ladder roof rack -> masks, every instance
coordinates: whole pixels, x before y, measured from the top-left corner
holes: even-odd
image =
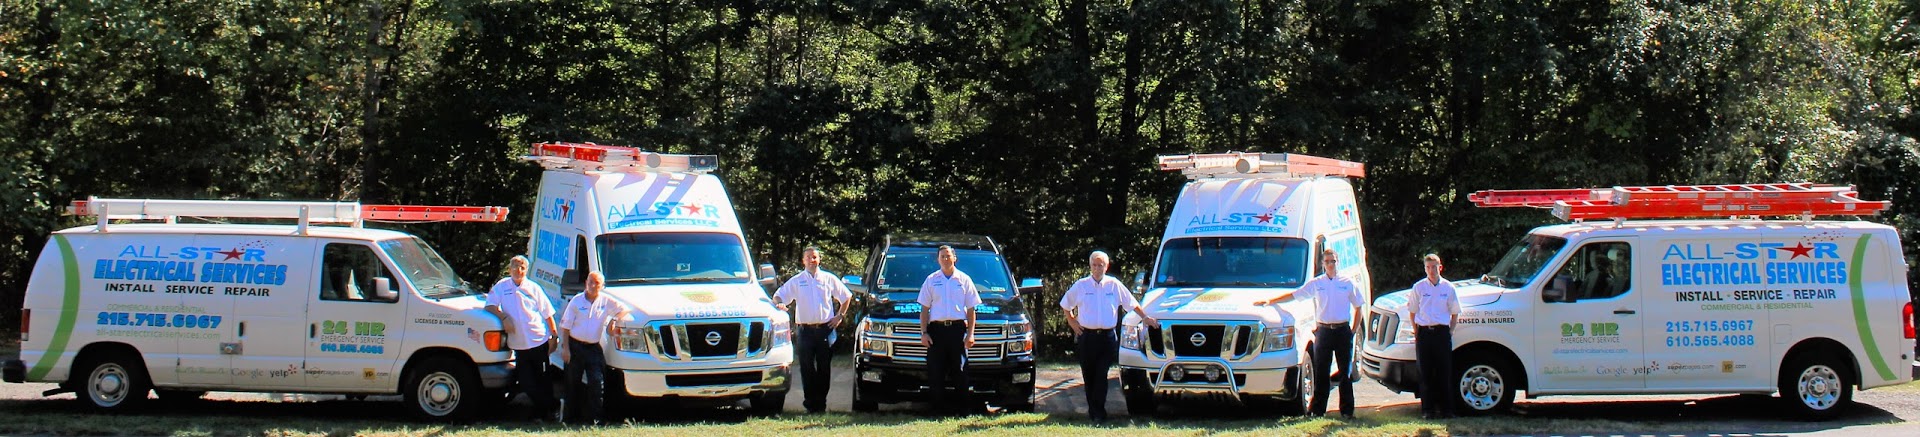
[[[299,232],[304,235],[309,224],[344,224],[361,228],[366,221],[409,222],[459,221],[466,222],[500,222],[505,220],[509,208],[497,206],[428,206],[406,205],[365,205],[355,202],[135,199],[91,198],[74,201],[68,211],[72,215],[99,217],[97,231],[106,231],[111,220],[160,220],[174,224],[181,217],[269,219],[297,219]]]
[[[705,174],[716,170],[719,162],[717,155],[664,154],[644,151],[639,148],[588,143],[544,142],[534,144],[530,154],[521,159],[538,162],[543,168],[551,170],[632,172],[632,171]]]
[[[1163,171],[1180,171],[1189,179],[1218,178],[1252,178],[1297,179],[1326,176],[1350,177],[1354,178],[1365,177],[1365,166],[1361,163],[1294,153],[1227,152],[1229,153],[1165,155],[1156,157],[1156,166]]]
[[[1480,207],[1523,207],[1550,208],[1554,216],[1566,220],[1609,219],[1619,220],[1633,219],[1718,218],[1749,216],[1799,217],[1806,220],[1816,216],[1860,216],[1875,215],[1891,206],[1891,202],[1860,200],[1854,187],[1811,183],[1774,183],[1762,184],[1659,186],[1618,186],[1609,188],[1510,190],[1488,190],[1472,193],[1468,199]]]

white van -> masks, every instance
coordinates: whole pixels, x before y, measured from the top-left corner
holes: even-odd
[[[506,208],[446,208],[363,206],[356,203],[95,199],[75,205],[78,214],[99,216],[99,224],[54,232],[35,265],[23,302],[21,360],[5,362],[5,381],[60,383],[46,394],[74,392],[83,404],[115,412],[146,402],[150,389],[163,400],[196,399],[208,391],[326,393],[357,395],[402,394],[419,415],[432,419],[467,417],[504,393],[512,371],[499,320],[482,309],[483,294],[469,288],[429,245],[410,234],[361,227],[364,219],[500,221]],[[182,224],[175,217],[298,219],[297,225]],[[115,219],[161,220],[165,223],[111,224]],[[328,222],[351,226],[316,226]]]
[[[530,277],[548,291],[557,307],[583,288],[586,271],[599,270],[607,277],[605,293],[634,310],[630,319],[616,321],[618,336],[601,341],[610,370],[606,383],[610,393],[636,397],[728,405],[745,398],[759,414],[779,412],[791,385],[789,372],[794,356],[789,315],[775,308],[764,287],[775,278],[770,265],[754,269],[739,221],[721,180],[708,173],[717,167],[716,156],[655,154],[628,147],[567,143],[538,143],[527,158],[544,166],[528,252],[533,262]]]
[[[1363,294],[1368,292],[1369,276],[1354,189],[1346,177],[1364,177],[1362,164],[1295,154],[1228,153],[1224,154],[1159,156],[1157,163],[1162,170],[1180,170],[1191,179],[1180,192],[1163,236],[1158,257],[1142,301],[1158,326],[1143,326],[1138,316],[1129,312],[1123,321],[1119,359],[1123,392],[1131,414],[1152,413],[1158,402],[1193,397],[1236,401],[1263,407],[1277,406],[1290,414],[1303,414],[1313,394],[1310,352],[1315,315],[1309,301],[1289,299],[1276,306],[1251,305],[1297,287],[1320,272],[1317,260],[1323,248],[1338,252],[1340,274],[1354,279]]]
[[[1539,227],[1520,239],[1485,276],[1455,283],[1463,310],[1454,333],[1454,380],[1440,382],[1460,389],[1454,401],[1462,413],[1485,413],[1507,409],[1519,389],[1530,397],[1577,394],[1781,394],[1793,411],[1812,419],[1832,418],[1851,400],[1852,390],[1908,383],[1912,378],[1905,368],[1915,347],[1905,263],[1895,228],[1862,221],[1728,219],[1725,215],[1747,213],[1794,216],[1875,214],[1888,204],[1855,200],[1851,188],[1804,184],[1771,184],[1481,192],[1471,197],[1482,206],[1552,206],[1561,219],[1607,219]],[[1368,320],[1374,334],[1363,343],[1362,371],[1394,391],[1417,391],[1419,380],[1404,291],[1378,298]],[[1629,218],[1700,218],[1691,220],[1633,220]]]

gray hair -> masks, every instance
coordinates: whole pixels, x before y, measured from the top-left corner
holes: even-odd
[[[1100,259],[1108,261],[1110,264],[1111,260],[1109,255],[1103,251],[1095,250],[1090,254],[1089,261],[1090,262],[1095,259]]]
[[[523,255],[516,255],[510,259],[510,265],[516,264],[530,266],[530,262],[528,258]]]

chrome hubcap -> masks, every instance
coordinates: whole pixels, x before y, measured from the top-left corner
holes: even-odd
[[[451,413],[458,405],[460,401],[460,387],[458,381],[448,374],[443,372],[437,372],[429,375],[423,379],[419,387],[419,404],[423,410],[435,416],[442,416]]]
[[[115,364],[109,364],[95,369],[90,379],[92,389],[89,394],[94,400],[96,404],[104,406],[114,406],[125,400],[129,393],[125,369]]]
[[[1488,410],[1499,404],[1504,394],[1504,382],[1502,377],[1496,369],[1487,365],[1477,365],[1468,369],[1462,376],[1459,389],[1463,400],[1469,407],[1475,410]]]
[[[1804,370],[1799,378],[1798,385],[1800,401],[1806,406],[1816,410],[1825,410],[1832,407],[1838,403],[1840,388],[1838,375],[1832,368],[1822,365],[1814,365]]]

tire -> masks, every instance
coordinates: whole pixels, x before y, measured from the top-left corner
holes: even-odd
[[[771,417],[777,415],[783,410],[787,396],[789,392],[785,390],[767,392],[761,396],[757,396],[750,399],[749,402],[752,414],[765,417]]]
[[[851,409],[855,412],[868,413],[878,411],[878,402],[874,400],[871,395],[867,395],[863,384],[858,377],[858,368],[852,383],[852,396]]]
[[[1503,357],[1484,352],[1471,354],[1454,354],[1456,389],[1452,400],[1455,404],[1455,411],[1470,416],[1504,413],[1510,409],[1515,396],[1515,391],[1519,382],[1520,370]]]
[[[424,419],[434,421],[460,421],[468,419],[481,407],[489,402],[485,399],[490,391],[482,387],[472,365],[444,357],[433,357],[424,362],[410,373],[403,391],[405,402],[412,406],[415,414]]]
[[[1149,382],[1146,378],[1144,370],[1122,370],[1121,378],[1122,382],[1122,393],[1124,397],[1128,414],[1134,416],[1144,416],[1151,415],[1157,412],[1157,401]]]
[[[1783,401],[1801,418],[1812,421],[1825,421],[1837,417],[1841,411],[1851,403],[1852,388],[1849,370],[1830,354],[1803,352],[1794,355],[1782,369],[1779,379],[1779,390]]]
[[[151,384],[144,363],[137,355],[121,352],[109,352],[96,359],[86,360],[87,365],[77,367],[72,377],[80,378],[76,394],[79,401],[91,408],[103,411],[128,411],[137,409],[146,403]]]
[[[207,392],[203,390],[171,390],[155,389],[156,397],[163,401],[174,402],[190,402],[203,400]]]
[[[1294,396],[1290,399],[1284,400],[1279,409],[1281,414],[1295,416],[1305,416],[1309,411],[1312,399],[1316,395],[1313,378],[1313,357],[1310,350],[1303,350],[1301,354],[1303,359],[1301,364],[1290,370],[1290,376],[1287,383],[1292,385]]]

